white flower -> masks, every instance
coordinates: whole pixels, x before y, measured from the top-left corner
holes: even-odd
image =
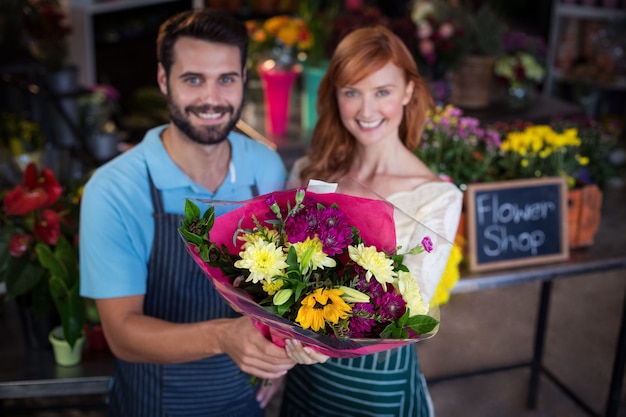
[[[412,276],[409,272],[399,271],[398,274],[398,278],[394,283],[395,288],[399,291],[406,303],[407,307],[410,311],[410,316],[427,314],[428,310],[428,305],[425,304],[422,297],[419,285],[415,277]]]
[[[307,273],[309,269],[313,270],[336,266],[336,261],[332,258],[327,256],[323,251],[323,246],[321,241],[316,236],[312,239],[307,237],[306,241],[294,243],[293,245],[296,251],[298,261],[301,265],[302,273]]]
[[[280,247],[277,248],[273,242],[267,242],[261,239],[256,239],[255,241],[249,242],[245,245],[245,250],[239,253],[241,259],[236,261],[233,265],[237,268],[250,270],[250,274],[246,280],[255,283],[263,280],[271,283],[274,276],[281,275],[288,266],[286,262],[286,255]]]
[[[350,245],[348,248],[350,258],[360,266],[366,270],[366,278],[368,283],[372,276],[374,276],[378,282],[384,285],[387,283],[392,283],[397,275],[395,271],[393,271],[393,260],[389,258],[382,252],[378,252],[375,246],[365,247],[363,242],[356,247]]]

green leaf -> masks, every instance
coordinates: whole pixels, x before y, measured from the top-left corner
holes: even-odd
[[[64,280],[68,277],[68,272],[65,265],[62,260],[56,257],[51,248],[47,245],[42,243],[38,243],[35,248],[37,254],[41,265],[49,271],[51,275],[58,277]]]
[[[193,221],[196,219],[200,218],[200,210],[198,206],[193,202],[189,199],[185,199],[185,208],[184,210],[186,219],[189,221]]]
[[[185,240],[186,242],[194,244],[198,246],[202,246],[203,240],[203,238],[181,227],[179,231]]]
[[[0,282],[5,281],[5,272],[8,266],[9,259],[11,258],[8,248],[12,232],[11,228],[5,227],[0,232]]]
[[[11,299],[28,293],[44,279],[45,279],[46,271],[42,266],[30,260],[31,256],[30,252],[26,252],[21,258],[10,257],[5,274],[6,278],[7,298]]]
[[[205,225],[207,229],[205,232],[208,233],[213,227],[215,219],[215,210],[214,206],[210,206],[205,212],[203,216],[204,224]]]
[[[439,323],[439,321],[432,317],[427,315],[416,315],[411,317],[407,322],[405,327],[409,329],[417,334],[422,334],[431,332]]]

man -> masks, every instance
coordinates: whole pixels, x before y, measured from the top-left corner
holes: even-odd
[[[81,208],[80,234],[81,294],[96,301],[107,340],[117,360],[112,382],[110,405],[111,415],[133,417],[183,416],[261,416],[276,384],[250,387],[249,376],[272,380],[285,374],[294,364],[284,351],[264,338],[247,317],[240,317],[223,301],[186,251],[177,231],[187,198],[210,198],[226,200],[241,200],[282,187],[285,179],[285,169],[278,155],[264,145],[231,131],[239,118],[243,102],[248,35],[244,24],[221,12],[204,10],[183,12],[171,18],[161,26],[157,41],[159,87],[168,100],[170,123],[148,131],[141,143],[97,170],[85,187]],[[218,205],[216,216],[227,209]]]

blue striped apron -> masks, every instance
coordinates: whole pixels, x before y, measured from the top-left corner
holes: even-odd
[[[330,358],[326,363],[307,366],[299,365],[292,369],[287,375],[280,417],[430,417],[434,415],[431,401],[424,378],[419,369],[418,360],[414,344],[361,357],[340,359]]]
[[[117,359],[110,396],[110,412],[112,416],[131,417],[201,416],[206,417],[263,417],[263,413],[254,397],[255,388],[249,386],[249,377],[234,364],[226,354],[188,363],[166,365],[128,362]],[[146,315],[177,323],[185,323],[239,316],[223,300],[186,251],[184,244],[177,231],[182,220],[181,216],[165,213],[161,193],[154,185],[148,173],[154,210],[155,236],[148,269],[148,281],[144,304],[144,311]]]

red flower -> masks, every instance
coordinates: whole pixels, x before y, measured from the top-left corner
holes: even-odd
[[[17,234],[11,237],[9,244],[8,249],[11,256],[18,258],[22,256],[27,250],[30,244],[33,240],[33,236],[28,234]]]
[[[41,216],[37,216],[33,229],[34,235],[44,243],[52,245],[55,245],[60,235],[61,230],[58,213],[53,210],[47,209],[43,209]]]
[[[63,191],[61,186],[50,169],[43,168],[40,177],[35,164],[30,163],[25,170],[24,177],[23,186],[19,185],[5,195],[3,202],[6,214],[11,215],[24,215],[36,209],[49,206],[58,200]]]

